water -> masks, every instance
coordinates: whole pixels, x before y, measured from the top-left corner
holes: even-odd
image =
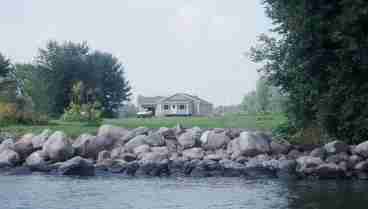
[[[313,182],[309,181],[291,182],[275,180],[247,180],[239,178],[184,178],[180,179],[162,178],[139,178],[105,177],[79,178],[44,176],[0,176],[0,209],[135,209],[254,209],[279,208],[322,209],[365,208],[368,203],[368,182],[337,181],[327,181]]]

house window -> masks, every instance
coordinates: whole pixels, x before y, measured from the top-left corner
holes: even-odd
[[[169,110],[169,105],[164,105],[164,110]]]
[[[172,105],[172,109],[176,109],[176,105]]]
[[[182,104],[183,105],[179,105],[179,109],[181,110],[185,110],[186,108],[186,106]]]

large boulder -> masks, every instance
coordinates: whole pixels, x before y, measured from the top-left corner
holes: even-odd
[[[262,134],[247,132],[242,132],[239,138],[235,139],[234,140],[231,145],[231,149],[233,153],[238,151],[241,155],[246,156],[252,157],[257,155],[260,154],[269,153],[270,151],[270,139]]]
[[[368,158],[368,141],[364,142],[358,145],[354,148],[353,152],[365,158]]]
[[[133,149],[133,153],[137,156],[139,156],[143,154],[151,151],[150,146],[145,144],[141,145]]]
[[[191,148],[195,146],[200,137],[200,133],[199,130],[195,129],[189,129],[178,137],[178,142],[181,146],[184,149]]]
[[[75,153],[75,155],[88,158],[91,157],[92,159],[95,155],[96,156],[95,150],[88,150],[88,148],[92,148],[94,147],[88,145],[93,142],[96,138],[95,136],[88,134],[82,134],[74,141],[72,145],[74,149]]]
[[[169,159],[168,158],[168,154],[167,153],[153,152],[147,152],[149,153],[144,153],[141,158],[141,161],[144,162],[159,162],[165,160]]]
[[[146,137],[145,138],[146,145],[147,144],[151,146],[163,146],[165,143],[165,138],[158,132],[156,132],[151,134]]]
[[[324,163],[320,158],[308,156],[302,156],[304,157],[300,157],[296,160],[297,164],[297,171],[304,174],[310,174],[315,171],[314,170],[315,168]]]
[[[296,179],[297,178],[296,171],[297,164],[295,160],[291,160],[285,159],[280,161],[278,165],[277,173],[276,173],[278,178],[288,180],[292,179]]]
[[[86,146],[86,153],[85,157],[96,159],[98,157],[98,153],[104,150],[108,150],[108,151],[112,150],[115,146],[115,140],[112,138],[105,136],[95,136],[97,137],[93,137],[88,141],[87,139]]]
[[[312,157],[317,157],[323,159],[326,157],[326,153],[327,154],[325,149],[320,147],[313,149],[309,155]]]
[[[200,139],[202,146],[205,150],[215,150],[220,149],[226,147],[226,146],[230,140],[230,139],[226,134],[226,132],[225,132],[206,131],[202,134],[202,135]]]
[[[338,140],[325,144],[324,148],[328,154],[338,154],[344,152],[348,152],[350,148],[346,143]]]
[[[125,136],[129,134],[129,130],[128,130],[124,128],[111,125],[103,125],[99,128],[97,136],[105,138],[109,138],[113,140],[112,141],[116,142],[116,141],[121,139],[125,137]]]
[[[34,149],[39,150],[37,149],[42,149],[43,144],[47,141],[48,137],[52,134],[52,131],[48,129],[45,129],[42,133],[38,135],[33,137],[32,140],[32,144]]]
[[[29,156],[27,158],[25,162],[25,165],[31,169],[33,171],[48,171],[50,168],[45,158],[45,153],[42,153],[44,152],[40,150],[33,153]]]
[[[335,179],[343,176],[344,174],[344,172],[337,164],[333,163],[323,163],[316,167],[314,170],[315,175],[319,177],[317,178],[324,179]]]
[[[5,149],[0,152],[0,167],[4,167],[8,166],[13,167],[20,163],[20,156],[14,151],[9,149]]]
[[[92,162],[79,156],[77,156],[61,164],[58,169],[58,174],[63,175],[67,175],[86,176],[91,176],[95,175],[95,170],[94,166]]]
[[[148,128],[144,127],[140,127],[136,128],[130,131],[123,137],[119,140],[118,145],[119,145],[123,146],[125,143],[129,141],[135,137],[139,135],[148,135],[150,131]]]
[[[74,151],[71,143],[69,139],[66,135],[66,134],[60,131],[57,131],[51,135],[48,140],[44,143],[43,148],[43,150],[46,155],[51,161],[56,162],[64,161],[72,157],[74,153]]]
[[[183,157],[188,158],[190,160],[199,159],[197,160],[203,159],[203,158],[205,154],[205,153],[202,148],[190,148],[192,149],[187,149],[183,151]]]
[[[14,144],[13,150],[18,153],[21,158],[21,159],[25,159],[28,155],[32,153],[34,149],[33,150],[32,138],[35,136],[32,134],[26,134]]]
[[[270,144],[270,148],[272,153],[275,154],[287,154],[291,148],[291,144],[288,141],[284,140],[272,140]]]
[[[245,165],[244,165],[240,163],[225,159],[219,162],[222,167],[223,171],[223,175],[226,177],[238,177],[243,175],[245,170]]]
[[[140,146],[146,144],[146,140],[145,140],[147,136],[143,135],[139,135],[135,137],[125,144],[125,149],[129,152],[133,152],[135,148]]]
[[[6,139],[3,141],[2,142],[0,145],[0,152],[4,151],[2,150],[6,150],[8,149],[13,150],[14,146],[14,140],[10,138]]]

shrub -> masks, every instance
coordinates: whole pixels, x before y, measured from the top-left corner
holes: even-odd
[[[61,116],[61,120],[65,121],[74,122],[87,122],[93,124],[100,124],[102,121],[102,116],[101,118],[102,113],[99,109],[99,105],[98,103],[90,104],[84,104],[82,105],[76,104],[72,102],[70,105],[69,109],[65,110],[64,114]]]

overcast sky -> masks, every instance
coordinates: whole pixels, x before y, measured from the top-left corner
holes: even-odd
[[[133,93],[148,96],[160,95],[165,96],[178,92],[184,92],[200,96],[218,105],[238,104],[244,94],[255,88],[255,83],[258,76],[255,65],[242,55],[256,42],[257,35],[269,30],[271,23],[265,16],[260,0],[106,0],[102,1],[76,0],[51,1],[47,0],[10,0],[2,3],[0,10],[0,51],[15,61],[20,62],[30,62],[37,53],[37,49],[45,46],[45,42],[51,39],[60,41],[69,40],[78,42],[87,41],[92,48],[109,52],[119,57],[124,64],[127,76],[133,86]]]

